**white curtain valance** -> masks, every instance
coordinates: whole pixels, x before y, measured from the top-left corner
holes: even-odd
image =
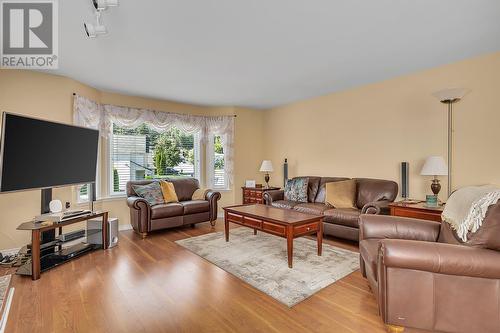
[[[106,138],[110,138],[113,124],[123,127],[135,128],[144,123],[156,131],[160,132],[167,131],[174,127],[188,134],[200,133],[201,141],[206,143],[208,138],[214,135],[220,136],[225,154],[225,170],[230,184],[232,184],[233,178],[233,150],[234,128],[234,116],[205,116],[181,114],[146,109],[142,109],[98,103],[82,96],[75,94],[74,99],[74,124],[80,126],[98,129],[102,137]]]

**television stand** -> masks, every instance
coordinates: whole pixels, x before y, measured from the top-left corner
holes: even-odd
[[[41,234],[48,231],[53,232],[58,229],[60,235],[62,232],[62,227],[96,218],[102,218],[102,249],[107,249],[109,245],[107,241],[108,227],[108,211],[104,212],[94,212],[84,216],[78,216],[64,220],[60,222],[36,222],[32,221],[23,223],[18,226],[16,230],[24,230],[31,231],[32,235],[31,252],[31,274],[32,280],[38,280],[40,277],[42,269],[41,260]],[[59,265],[60,264],[68,261],[90,251],[90,249],[82,249],[77,256],[68,256],[67,260],[64,260],[56,264],[43,267],[44,271]],[[56,253],[61,253],[61,249]]]

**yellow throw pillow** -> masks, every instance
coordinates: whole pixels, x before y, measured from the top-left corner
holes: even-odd
[[[346,180],[344,181],[332,182],[326,183],[325,199],[325,203],[330,205],[336,208],[355,208],[356,180]]]
[[[192,196],[192,200],[205,200],[206,194],[209,190],[207,189],[197,189],[193,194]]]
[[[162,193],[165,203],[177,202],[179,201],[177,196],[175,190],[173,183],[162,180],[161,182],[160,180],[160,185]]]

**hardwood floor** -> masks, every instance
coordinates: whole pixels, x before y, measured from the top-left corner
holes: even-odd
[[[144,240],[130,231],[121,232],[119,247],[105,251],[97,251],[42,274],[41,279],[33,282],[27,277],[13,276],[13,284],[16,290],[10,313],[6,332],[371,332],[386,332],[378,313],[375,299],[370,291],[367,282],[358,271],[331,285],[290,309],[232,275],[174,243],[177,240],[210,232],[223,230],[223,223],[219,221],[214,229],[208,223],[200,224],[194,228],[188,227],[151,234]],[[357,251],[357,244],[324,238],[325,243]]]

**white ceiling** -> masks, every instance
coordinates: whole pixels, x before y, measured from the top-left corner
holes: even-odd
[[[500,50],[500,0],[228,0],[120,0],[120,6],[104,12],[103,19],[109,30],[108,35],[91,40],[84,35],[82,22],[93,20],[91,0],[61,0],[60,5],[60,69],[56,72],[103,90],[197,104],[246,106],[263,108],[280,105],[448,63],[477,55]]]

